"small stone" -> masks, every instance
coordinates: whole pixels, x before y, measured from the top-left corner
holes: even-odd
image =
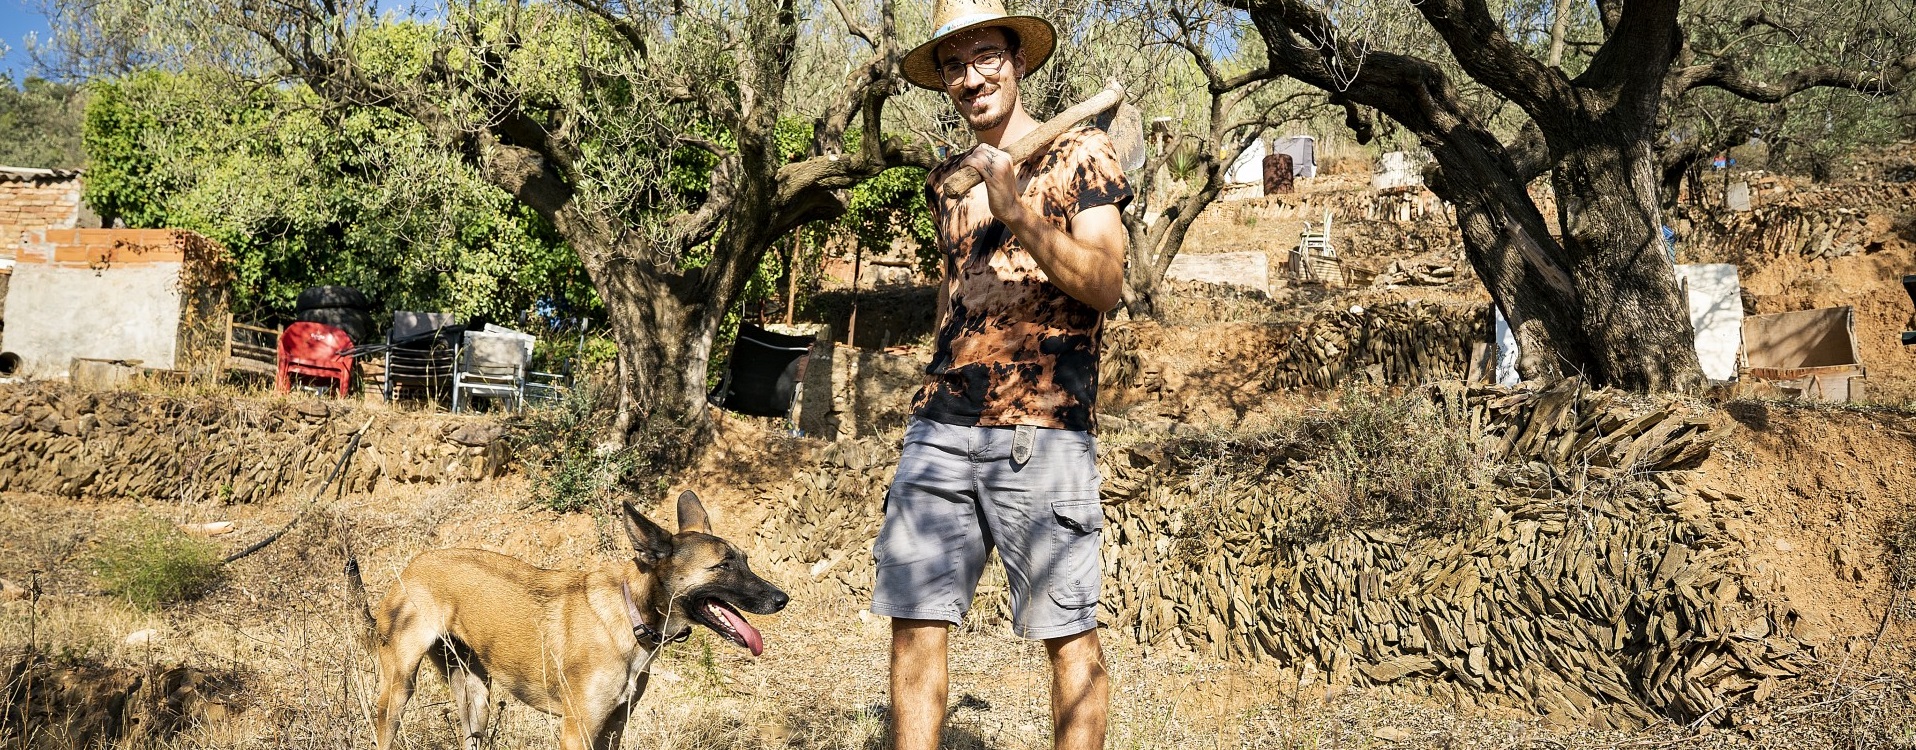
[[[1775,549],[1780,552],[1790,552],[1795,550],[1795,546],[1788,541],[1780,538],[1777,538],[1774,543]]]
[[[1386,726],[1377,728],[1371,733],[1373,737],[1381,741],[1393,743],[1405,743],[1411,741],[1414,736],[1412,732],[1402,728]]]
[[[159,635],[156,629],[149,628],[133,632],[124,638],[124,643],[129,646],[140,646],[147,645],[157,640]]]
[[[190,535],[201,536],[217,536],[231,532],[234,527],[234,523],[230,521],[220,521],[194,524],[184,524],[178,525],[181,531]]]

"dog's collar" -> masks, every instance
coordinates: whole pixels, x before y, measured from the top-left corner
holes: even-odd
[[[690,636],[690,630],[669,638],[660,631],[645,622],[642,613],[631,596],[629,584],[621,582],[623,598],[634,635],[643,644],[649,640],[654,649],[664,644],[682,642]]]

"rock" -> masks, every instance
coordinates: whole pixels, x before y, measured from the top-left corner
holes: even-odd
[[[1408,743],[1416,736],[1410,731],[1402,728],[1387,726],[1375,728],[1372,732],[1372,737],[1383,742],[1394,743]]]
[[[143,646],[148,645],[158,640],[159,632],[155,629],[149,628],[136,631],[126,636],[123,641],[127,646]]]
[[[1832,551],[1832,562],[1838,579],[1860,584],[1864,582],[1864,576],[1861,566],[1856,563],[1857,555],[1845,546],[1837,546]]]
[[[309,421],[316,422],[323,421],[331,417],[331,409],[327,404],[321,401],[309,399],[298,403],[295,407],[302,417]]]
[[[232,532],[235,523],[228,521],[213,522],[178,525],[181,531],[190,535],[201,536],[217,536]]]
[[[487,447],[500,437],[502,429],[499,424],[491,422],[469,422],[455,428],[446,435],[446,439],[457,444],[470,447]]]
[[[1405,654],[1374,664],[1361,662],[1357,668],[1374,682],[1382,684],[1394,682],[1407,676],[1436,671],[1438,665],[1436,661],[1426,656]]]

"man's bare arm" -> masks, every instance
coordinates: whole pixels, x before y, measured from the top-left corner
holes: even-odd
[[[983,176],[992,215],[1005,223],[1055,287],[1102,313],[1115,309],[1121,300],[1125,236],[1117,205],[1103,205],[1083,210],[1072,219],[1070,232],[1063,231],[1019,203],[1017,179],[1009,154],[982,143],[962,162],[977,169]]]

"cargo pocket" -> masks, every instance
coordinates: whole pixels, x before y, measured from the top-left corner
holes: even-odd
[[[1095,493],[1060,497],[1052,503],[1053,514],[1059,526],[1057,559],[1057,567],[1052,576],[1050,593],[1056,605],[1069,609],[1078,609],[1098,604],[1101,579],[1099,556],[1104,516]]]
[[[1053,501],[1052,510],[1058,522],[1068,530],[1080,534],[1089,534],[1100,530],[1104,523],[1102,508],[1095,494],[1085,494],[1065,497]]]

